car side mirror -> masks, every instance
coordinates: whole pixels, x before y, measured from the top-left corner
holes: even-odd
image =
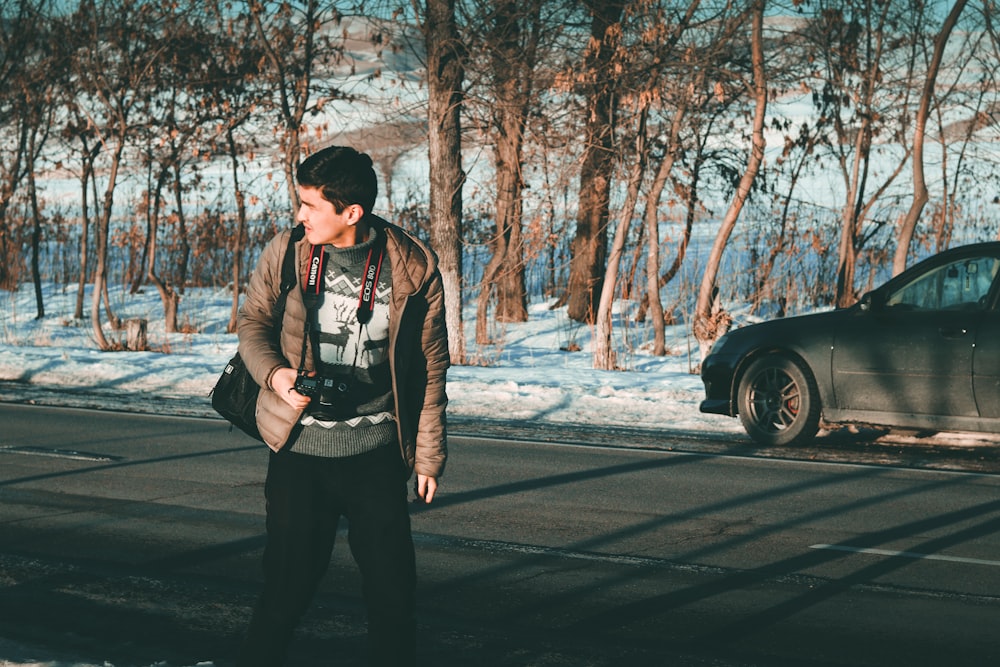
[[[884,304],[884,300],[879,297],[878,293],[874,292],[866,292],[861,298],[859,302],[859,307],[862,312],[876,312],[881,309]]]

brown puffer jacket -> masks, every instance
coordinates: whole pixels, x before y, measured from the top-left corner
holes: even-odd
[[[446,372],[450,365],[442,281],[434,253],[420,241],[403,230],[373,216],[373,225],[387,235],[386,257],[391,263],[392,299],[390,306],[389,357],[401,453],[409,468],[424,476],[439,477],[443,472],[447,455],[446,438]],[[295,244],[299,283],[288,295],[279,341],[275,342],[273,310],[280,291],[282,259],[291,234],[289,230],[280,233],[266,246],[251,279],[238,316],[239,351],[253,377],[262,387],[257,404],[258,427],[266,444],[276,451],[286,444],[293,428],[301,416],[270,389],[270,378],[278,368],[300,366],[306,311],[300,286],[308,264],[310,246],[304,238]],[[313,354],[307,351],[305,367],[313,371]]]

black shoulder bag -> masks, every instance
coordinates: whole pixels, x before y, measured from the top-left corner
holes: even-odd
[[[210,394],[213,408],[230,423],[230,431],[235,426],[251,437],[263,441],[256,422],[256,405],[260,388],[247,369],[238,351],[228,363]],[[274,313],[277,324],[276,335],[280,330],[288,294],[297,282],[295,260],[295,243],[305,235],[303,225],[297,225],[293,230],[283,258],[281,273],[282,280],[279,295],[275,304]]]

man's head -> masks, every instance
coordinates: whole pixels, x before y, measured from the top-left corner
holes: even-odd
[[[359,204],[366,214],[371,213],[377,194],[377,180],[372,161],[369,156],[350,147],[338,146],[330,146],[310,155],[299,165],[296,176],[299,186],[319,189],[325,199],[334,205],[335,209],[340,213],[346,205]]]
[[[330,244],[339,247],[354,245],[364,239],[367,233],[365,217],[372,209],[377,192],[377,181],[370,157],[351,148],[334,146],[326,148],[310,156],[300,164],[296,173],[302,202],[296,218],[305,226],[307,240],[314,245]]]

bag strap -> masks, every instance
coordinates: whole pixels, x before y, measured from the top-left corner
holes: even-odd
[[[292,231],[285,252],[282,264],[281,275],[282,279],[278,298],[275,303],[274,310],[275,320],[277,324],[276,331],[280,331],[288,294],[297,283],[297,272],[295,260],[295,243],[304,237],[305,231],[303,224],[297,224]]]

